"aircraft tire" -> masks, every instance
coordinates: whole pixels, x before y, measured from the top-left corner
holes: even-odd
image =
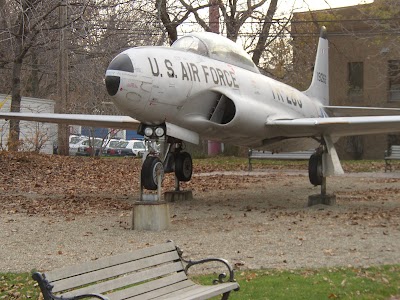
[[[158,185],[157,182],[157,171],[161,169],[161,175],[163,180],[164,174],[163,165],[161,161],[158,157],[152,156],[147,156],[142,166],[141,173],[141,183],[144,188],[148,190],[157,190]]]
[[[309,177],[310,183],[314,185],[314,186],[321,185],[322,183],[323,178],[322,169],[322,155],[316,154],[312,154],[309,160],[309,166],[308,164],[309,172]]]
[[[190,181],[192,175],[193,169],[193,165],[191,155],[187,152],[180,152],[175,158],[175,174],[178,180],[184,182]]]

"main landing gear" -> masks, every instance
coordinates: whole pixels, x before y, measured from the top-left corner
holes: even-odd
[[[321,186],[321,190],[320,194],[310,195],[308,202],[308,206],[311,206],[319,204],[330,205],[334,205],[336,202],[336,196],[327,194],[326,173],[327,175],[325,168],[327,167],[324,162],[325,161],[325,156],[329,155],[327,148],[325,144],[321,144],[311,156],[309,160],[308,170],[310,183],[315,186]]]
[[[310,183],[314,185],[314,186],[321,185],[322,185],[323,181],[323,169],[322,160],[323,150],[323,146],[317,149],[315,153],[310,156],[308,168],[309,176]]]

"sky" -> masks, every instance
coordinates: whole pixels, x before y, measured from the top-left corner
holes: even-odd
[[[353,6],[355,5],[369,3],[373,2],[373,0],[280,0],[279,6],[286,6],[289,8],[294,7],[296,11],[302,11],[310,9],[313,10],[325,9],[337,7]]]

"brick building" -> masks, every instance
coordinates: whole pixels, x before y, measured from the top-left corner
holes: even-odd
[[[293,78],[293,84],[304,89],[310,82],[315,55],[317,39],[321,26],[325,25],[328,31],[329,49],[330,104],[348,106],[368,106],[400,108],[400,3],[396,0],[375,0],[375,3],[328,10],[295,13],[292,20],[291,34],[293,39],[293,52],[294,74],[300,74],[299,78]],[[378,135],[358,136],[342,138],[336,146],[340,157],[346,159],[378,159],[383,157],[385,149],[392,144],[400,145],[400,134]],[[307,76],[303,76],[306,69]]]

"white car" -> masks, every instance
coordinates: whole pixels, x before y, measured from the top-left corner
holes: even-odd
[[[126,141],[120,142],[119,146],[117,147],[120,149],[127,149],[131,151],[133,156],[140,157],[142,157],[146,149],[144,141],[140,140],[128,140]]]
[[[69,140],[69,155],[76,155],[78,149],[84,141],[88,140],[88,137],[86,136],[82,136],[70,135]]]

